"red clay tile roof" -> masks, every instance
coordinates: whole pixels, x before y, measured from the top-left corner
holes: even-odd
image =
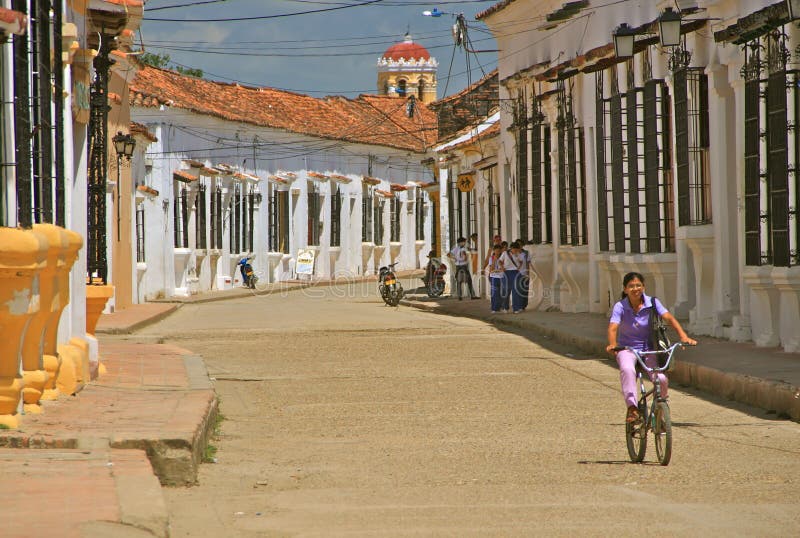
[[[502,0],[497,3],[483,11],[475,15],[475,20],[480,20],[488,16],[500,11],[516,0]]]
[[[422,153],[437,140],[437,122],[435,114],[422,103],[417,100],[414,117],[410,118],[405,114],[406,100],[391,96],[361,95],[354,100],[339,96],[329,96],[321,99],[277,89],[250,87],[201,79],[182,75],[171,71],[146,66],[139,70],[134,81],[130,85],[132,106],[151,107],[165,105],[230,120],[323,138],[390,147]]]
[[[135,122],[131,122],[129,126],[129,132],[135,134],[139,134],[143,136],[152,142],[157,142],[158,138],[154,134],[149,131],[145,125]]]
[[[392,198],[394,197],[394,193],[390,191],[381,190],[377,188],[375,192],[385,197],[386,198]]]
[[[363,176],[362,178],[362,182],[369,185],[377,185],[381,183],[380,179],[368,176]]]
[[[183,182],[191,182],[198,181],[199,177],[191,174],[186,171],[182,170],[177,170],[173,172],[173,179]]]
[[[159,192],[159,191],[148,186],[144,185],[138,185],[137,188],[138,191],[154,196],[158,196]]]
[[[485,75],[479,80],[458,92],[442,98],[436,101],[432,102],[429,106],[434,109],[443,104],[464,96],[468,94],[493,77],[498,76],[498,69],[496,68]]]
[[[308,173],[307,171],[307,176],[313,179],[322,181],[326,181],[331,178],[330,177],[330,176],[323,174],[311,171],[309,171]]]
[[[500,134],[500,123],[498,121],[480,133],[476,136],[472,136],[469,140],[465,140],[447,148],[449,150],[461,148],[472,145],[478,141],[488,139],[496,136]]]
[[[406,191],[408,187],[408,186],[400,184],[395,183],[391,183],[390,186],[391,191],[396,192],[402,191]]]

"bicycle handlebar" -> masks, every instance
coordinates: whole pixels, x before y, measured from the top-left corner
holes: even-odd
[[[631,351],[635,356],[640,366],[648,373],[659,373],[668,370],[675,351],[679,348],[697,345],[695,344],[688,344],[681,342],[676,342],[666,349],[651,351],[641,351],[625,346],[618,346],[611,349],[615,352],[626,350]],[[649,355],[667,355],[667,359],[664,365],[659,367],[650,367],[645,364],[643,357]]]

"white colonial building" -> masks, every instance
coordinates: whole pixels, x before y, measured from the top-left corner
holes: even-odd
[[[532,241],[540,271],[547,262],[546,286],[552,289],[553,304],[565,311],[607,312],[621,290],[621,277],[632,269],[647,276],[648,290],[664,300],[679,317],[688,319],[690,332],[800,351],[800,229],[797,209],[800,205],[800,167],[798,51],[800,33],[783,0],[689,0],[608,2],[547,0],[503,0],[477,16],[494,32],[498,43],[501,110],[498,161],[509,165],[500,168],[502,226]],[[666,13],[682,22],[677,46],[660,44],[659,19]],[[633,51],[615,53],[612,33],[632,35]]]
[[[315,252],[314,280],[374,274],[381,265],[398,262],[397,270],[423,267],[431,244],[432,208],[422,184],[432,181],[432,173],[421,164],[435,136],[435,116],[421,103],[387,96],[331,97],[320,99],[269,88],[253,88],[198,79],[163,70],[143,68],[131,86],[131,116],[150,143],[145,152],[135,160],[136,197],[137,291],[138,301],[229,288],[241,282],[236,265],[243,257],[254,257],[252,265],[272,282],[298,278],[295,265],[299,251],[309,249]]]

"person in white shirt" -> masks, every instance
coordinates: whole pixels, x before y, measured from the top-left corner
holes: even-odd
[[[448,255],[454,262],[456,267],[455,276],[458,300],[462,300],[462,284],[466,281],[471,299],[478,299],[473,289],[472,280],[469,268],[470,260],[470,254],[469,250],[466,246],[466,239],[463,237],[458,237],[456,246],[451,249]]]
[[[491,309],[492,313],[499,313],[504,306],[508,292],[506,282],[505,272],[502,259],[503,251],[501,244],[494,245],[491,253],[487,258],[484,270],[488,270],[491,292]]]

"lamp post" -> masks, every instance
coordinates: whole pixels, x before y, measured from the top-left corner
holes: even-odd
[[[674,11],[671,7],[667,7],[658,19],[660,43],[662,47],[672,47],[680,45],[681,37],[681,13]]]
[[[121,236],[120,229],[121,220],[120,216],[121,190],[121,169],[123,157],[130,161],[134,151],[136,143],[134,138],[129,134],[125,134],[119,132],[112,138],[117,156],[117,201],[117,241],[120,241]]]
[[[633,56],[636,31],[625,23],[621,23],[614,31],[612,35],[614,41],[615,53],[617,57],[629,57]]]

